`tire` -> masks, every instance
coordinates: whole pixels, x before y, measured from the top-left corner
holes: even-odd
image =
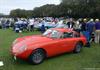
[[[74,53],[79,53],[81,50],[83,46],[81,42],[80,42],[76,44],[74,51]]]
[[[46,54],[45,56],[45,52],[41,49],[36,49],[31,55],[29,58],[29,60],[32,64],[36,65],[42,63],[44,61]]]

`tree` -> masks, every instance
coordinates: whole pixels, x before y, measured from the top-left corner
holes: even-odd
[[[13,10],[10,12],[10,16],[15,17],[26,17],[24,18],[33,17],[42,17],[46,16],[59,17],[65,16],[66,17],[67,16],[74,17],[78,18],[76,17],[100,17],[100,0],[61,0],[61,4],[57,5],[51,4],[47,4],[40,7],[37,7],[32,10],[28,10],[18,9]]]

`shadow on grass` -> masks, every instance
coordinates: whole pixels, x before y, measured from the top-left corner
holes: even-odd
[[[68,52],[70,53],[65,53],[58,55],[50,57],[45,59],[43,63],[46,62],[54,61],[60,59],[65,59],[66,57],[71,58],[69,57],[77,56],[83,52],[78,53]],[[30,63],[29,63],[27,59],[26,61],[21,59],[14,60],[14,59],[11,55],[9,59],[11,63],[12,61],[12,64],[23,65],[34,65]],[[39,65],[40,65],[40,64],[39,63]]]
[[[7,59],[7,57],[2,57],[2,60],[6,63],[8,63],[6,65],[10,64],[15,65],[21,66],[20,65],[22,66],[23,64],[24,66],[29,65],[34,65],[30,63],[29,64],[28,60],[24,60],[20,59],[14,60],[14,59],[10,54]],[[66,53],[55,56],[51,57],[45,59],[43,63],[46,62],[53,61],[57,59],[63,58],[67,56],[70,57],[68,56],[72,55],[70,56],[75,55],[77,54],[73,54],[72,52],[70,53]],[[41,64],[42,64],[42,63],[41,62]],[[40,64],[39,63],[39,65],[40,65]]]

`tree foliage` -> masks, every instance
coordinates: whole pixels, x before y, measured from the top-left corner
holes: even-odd
[[[13,10],[10,12],[10,16],[15,17],[26,17],[24,18],[31,17],[40,17],[49,16],[56,17],[65,16],[66,17],[67,16],[74,17],[78,18],[76,17],[92,17],[97,18],[95,17],[100,17],[100,0],[61,0],[61,3],[59,5],[49,4],[39,7],[37,7],[32,10],[27,10],[17,9]]]

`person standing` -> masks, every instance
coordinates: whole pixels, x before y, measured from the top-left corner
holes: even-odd
[[[44,33],[46,29],[45,28],[45,22],[46,24],[45,20],[42,20],[41,23],[42,25],[40,27],[41,33]]]
[[[30,31],[34,31],[34,19],[30,19],[29,22],[29,26],[28,24],[29,30]]]
[[[83,19],[83,21],[81,21],[81,30],[82,34],[86,37],[87,41],[86,47],[91,47],[90,42],[90,34],[86,29],[87,19]]]
[[[75,28],[74,29],[78,32],[79,32],[80,34],[82,25],[81,22],[82,24],[82,19],[80,19],[76,21]]]
[[[93,40],[92,35],[94,31],[94,24],[95,24],[93,19],[89,19],[91,20],[87,22],[86,27],[86,31],[90,32],[89,33],[89,37],[90,35],[89,41],[92,42]]]
[[[91,36],[94,30],[94,24],[95,24],[93,19],[90,19],[89,23],[88,21],[86,25],[86,29],[90,34]]]
[[[74,24],[72,17],[71,19],[70,17],[69,22],[67,22],[67,27],[73,29],[75,25],[75,22]]]
[[[80,23],[81,24],[81,28],[80,26],[82,32],[85,31],[86,31],[86,27],[87,19],[83,19]]]
[[[5,22],[6,28],[9,28],[10,22],[7,18],[6,24]]]
[[[100,23],[99,19],[96,19],[95,22],[95,43],[100,43]]]

